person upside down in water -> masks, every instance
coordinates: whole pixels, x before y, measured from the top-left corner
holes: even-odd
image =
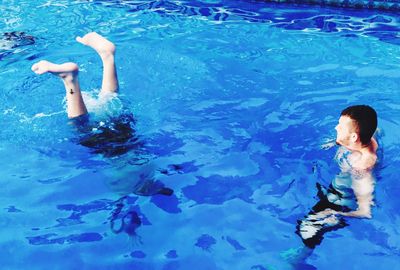
[[[43,60],[32,65],[31,70],[39,75],[47,73],[50,73],[60,78],[64,85],[66,93],[67,109],[67,114],[71,121],[77,129],[79,133],[78,143],[89,148],[96,154],[101,154],[106,157],[116,157],[127,153],[129,150],[141,147],[141,143],[135,134],[134,126],[135,120],[131,113],[124,113],[113,116],[105,122],[93,123],[89,121],[88,111],[83,98],[78,78],[79,69],[77,64],[72,62],[57,64]],[[112,42],[95,32],[91,32],[81,37],[76,38],[77,41],[95,50],[102,60],[103,70],[102,83],[99,97],[114,97],[119,89],[117,73],[115,63],[115,57],[116,47]],[[158,181],[146,178],[137,180],[134,184],[133,193],[145,196],[149,196],[157,194],[170,195],[174,192],[170,189],[165,187]]]
[[[135,121],[131,113],[111,117],[106,126],[104,123],[88,124],[88,111],[83,98],[78,78],[79,69],[76,63],[69,62],[60,64],[56,64],[45,60],[42,60],[34,64],[31,69],[37,74],[41,74],[50,73],[59,77],[62,81],[64,85],[66,93],[67,111],[68,116],[72,121],[80,132],[79,144],[89,147],[95,153],[100,153],[107,157],[117,156],[125,153],[138,144],[137,139],[134,135],[134,131],[133,126]],[[90,47],[96,51],[102,60],[103,72],[101,90],[98,97],[114,96],[119,90],[115,61],[115,56],[116,48],[114,44],[102,36],[94,32],[82,36],[75,39],[82,44]]]
[[[307,247],[312,248],[321,243],[324,233],[344,227],[347,225],[342,217],[372,218],[371,207],[373,204],[374,178],[372,174],[372,170],[377,162],[377,154],[378,144],[373,136],[377,127],[377,115],[374,109],[366,105],[355,105],[347,108],[342,111],[336,128],[337,134],[336,142],[340,147],[337,152],[335,158],[340,166],[340,172],[333,180],[329,188],[325,188],[321,185],[317,184],[319,201],[303,220],[298,221],[297,229],[296,233],[301,237],[303,242]]]

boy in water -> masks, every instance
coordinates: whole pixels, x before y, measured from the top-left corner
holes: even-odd
[[[338,124],[336,127],[337,134],[336,143],[341,146],[336,155],[336,159],[340,167],[341,171],[335,178],[328,189],[324,189],[321,185],[317,184],[319,191],[317,196],[321,199],[313,208],[306,218],[298,222],[297,232],[301,237],[306,246],[313,248],[321,242],[325,232],[335,230],[347,225],[342,219],[338,219],[337,216],[343,216],[363,218],[371,218],[371,207],[373,203],[374,179],[372,174],[372,170],[377,161],[377,152],[378,146],[377,142],[373,137],[377,127],[377,115],[374,109],[366,105],[351,106],[342,111]]]

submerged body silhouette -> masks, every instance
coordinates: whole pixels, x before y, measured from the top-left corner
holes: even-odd
[[[138,149],[142,144],[139,139],[134,128],[135,122],[136,122],[132,114],[126,113],[116,117],[112,117],[106,121],[91,123],[87,115],[72,119],[73,124],[76,126],[79,133],[75,142],[91,149],[91,152],[97,154],[101,154],[105,157],[113,157],[122,155],[133,149]]]

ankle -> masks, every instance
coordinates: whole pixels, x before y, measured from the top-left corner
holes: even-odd
[[[65,88],[67,92],[67,94],[71,92],[75,93],[76,92],[80,92],[79,84],[77,76],[73,76],[70,74],[63,77],[62,78],[63,82],[65,86]]]
[[[107,63],[112,62],[114,62],[114,53],[112,52],[102,52],[100,55],[102,61]]]
[[[62,79],[65,84],[75,84],[77,82],[78,74],[78,70],[71,72],[59,73],[58,76]]]

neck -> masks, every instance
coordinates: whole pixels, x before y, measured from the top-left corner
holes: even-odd
[[[362,144],[362,143],[358,141],[359,142],[356,142],[347,147],[350,151],[357,151],[361,152],[368,151],[370,149],[372,141],[371,141],[367,144]]]

